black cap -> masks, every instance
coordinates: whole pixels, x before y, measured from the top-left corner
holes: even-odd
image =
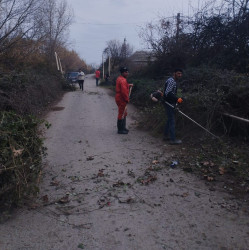
[[[128,72],[129,71],[127,67],[121,67],[120,69],[120,73]]]
[[[179,72],[183,73],[183,70],[180,68],[175,68],[174,71],[174,73]]]

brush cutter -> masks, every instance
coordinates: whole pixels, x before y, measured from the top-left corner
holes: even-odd
[[[215,135],[201,125],[185,114],[181,111],[180,111],[178,107],[175,107],[171,104],[166,101],[165,102],[166,104],[172,108],[176,109],[177,111],[191,121],[204,130],[217,139],[221,139]]]

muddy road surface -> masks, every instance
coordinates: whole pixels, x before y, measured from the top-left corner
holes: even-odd
[[[221,191],[210,191],[203,181],[188,173],[183,172],[178,166],[171,168],[170,163],[179,146],[171,146],[141,130],[137,129],[136,122],[138,115],[135,108],[129,105],[127,121],[130,131],[128,135],[118,135],[116,127],[117,108],[110,90],[95,86],[95,79],[90,74],[85,81],[84,92],[79,90],[65,94],[63,98],[53,109],[46,118],[52,125],[44,134],[47,150],[38,198],[28,206],[20,209],[7,221],[0,225],[0,250],[7,250],[72,250],[82,249],[93,250],[113,250],[206,249],[249,249],[249,217],[247,211],[242,202]]]

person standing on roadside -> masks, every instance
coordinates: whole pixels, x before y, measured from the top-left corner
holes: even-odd
[[[83,91],[84,85],[85,76],[84,72],[80,69],[78,75],[78,77],[77,77],[80,89]]]
[[[98,86],[98,84],[100,76],[100,71],[98,68],[95,73],[96,82],[96,86]]]
[[[133,84],[129,84],[127,81],[127,78],[129,73],[127,68],[125,67],[121,67],[120,70],[120,76],[117,78],[116,83],[116,91],[115,100],[118,107],[118,117],[117,122],[118,134],[128,134],[129,130],[126,127],[127,106],[127,105],[129,101],[129,96],[130,88],[133,87]]]
[[[181,78],[183,73],[182,69],[176,68],[178,69],[175,69],[172,77],[168,78],[165,84],[164,91],[164,100],[166,101],[164,104],[167,117],[167,121],[165,125],[164,134],[164,140],[170,140],[170,144],[175,145],[180,144],[183,142],[181,140],[177,140],[175,134],[175,109],[167,104],[166,102],[167,102],[173,106],[174,106],[178,103],[182,103],[183,102],[182,98],[178,98],[177,95],[177,84],[178,82]]]

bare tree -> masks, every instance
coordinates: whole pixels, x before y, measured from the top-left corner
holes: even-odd
[[[72,22],[73,16],[72,10],[68,6],[66,0],[0,0],[0,62],[9,62],[12,66],[14,62],[28,62],[29,58],[33,62],[35,57],[40,57],[39,60],[44,60],[48,57],[52,63],[51,57],[54,57],[54,51],[66,45],[67,38],[67,34],[69,26]]]
[[[128,43],[127,44],[126,40],[125,38],[123,43],[117,40],[111,40],[107,42],[107,46],[104,50],[103,53],[109,57],[111,57],[111,69],[114,70],[117,66],[118,68],[121,64],[125,64],[128,57],[130,57],[133,52],[133,50],[132,46]]]
[[[241,17],[245,15],[248,11],[249,5],[249,0],[224,0],[224,2],[223,6],[228,9],[228,14],[229,12],[231,16],[232,14],[232,17]]]
[[[194,17],[192,24],[193,29],[195,32],[191,34],[191,40],[194,45],[193,56],[195,64],[206,63],[217,66],[220,68],[233,69],[242,72],[246,72],[249,64],[248,54],[249,56],[249,0],[223,0],[221,7],[211,12],[207,10],[197,13]]]
[[[157,24],[149,23],[140,31],[140,36],[152,51],[157,60],[157,69],[161,68],[163,73],[167,69],[178,66],[185,67],[186,65],[195,66],[203,64],[207,64],[224,69],[234,69],[243,72],[248,71],[249,59],[249,31],[248,27],[249,23],[249,0],[224,0],[219,6],[213,0],[205,2],[202,9],[199,9],[193,16],[186,19],[179,17],[171,19],[169,18],[161,18]]]
[[[156,57],[160,57],[161,55],[165,55],[168,53],[169,49],[169,44],[171,40],[171,39],[174,35],[175,31],[174,29],[172,20],[165,18],[161,18],[158,23],[154,24],[151,22],[147,24],[144,28],[141,28],[140,35],[139,33],[141,39],[142,38],[147,46],[147,48],[153,51]]]
[[[46,43],[45,45],[46,51],[50,57],[53,57],[55,49],[59,46],[63,46],[63,45],[67,39],[67,35],[68,29],[72,22],[73,18],[73,12],[68,6],[66,1],[48,0],[44,0],[45,5],[43,6],[41,10],[39,23],[40,23],[43,29],[43,33],[46,38]]]
[[[11,47],[17,42],[24,37],[28,36],[33,27],[31,20],[31,18],[37,10],[39,6],[40,0],[4,0],[0,2],[0,53]]]
[[[64,70],[65,72],[72,71],[77,71],[80,69],[81,69],[86,73],[88,69],[88,65],[86,65],[85,61],[79,57],[79,55],[73,50],[70,51],[65,48],[60,48],[58,51],[60,55],[61,62],[64,66]]]

